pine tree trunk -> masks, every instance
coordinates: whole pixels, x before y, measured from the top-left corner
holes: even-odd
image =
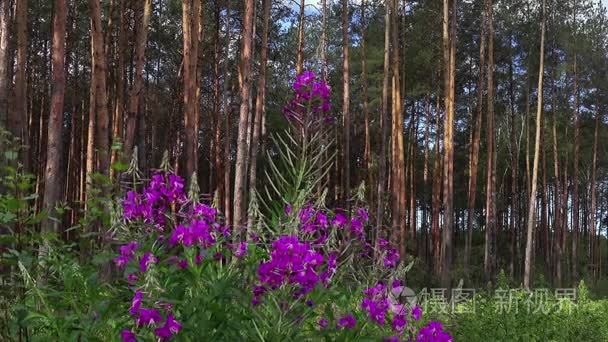
[[[300,0],[299,11],[298,35],[297,52],[296,71],[296,75],[301,74],[303,70],[304,58],[303,56],[304,52],[304,38],[305,4],[305,0]]]
[[[453,221],[454,217],[453,202],[453,166],[454,154],[453,145],[454,115],[455,71],[456,9],[456,0],[451,0],[452,9],[450,12],[450,0],[444,0],[443,5],[443,46],[444,66],[445,115],[444,138],[444,168],[443,173],[444,191],[443,195],[444,215],[444,225],[441,250],[441,285],[446,288],[450,287],[451,276]]]
[[[221,17],[221,2],[216,1],[215,6],[215,11],[214,54],[214,105],[213,109],[214,113],[213,123],[214,121],[213,144],[213,162],[212,169],[215,177],[211,189],[220,202],[218,204],[220,211],[223,211],[223,204],[221,201],[224,197],[222,178],[223,174],[222,169],[222,161],[221,134],[222,130],[221,111],[222,97],[220,83],[220,61],[221,55],[220,39]]]
[[[268,41],[269,23],[271,0],[264,0],[263,7],[263,22],[262,43],[260,55],[259,76],[258,82],[253,130],[253,134],[251,144],[251,163],[249,187],[250,187],[249,193],[252,194],[256,191],[257,173],[257,163],[262,123],[265,110],[266,78],[266,71],[268,48]],[[253,222],[250,216],[248,226],[252,226]]]
[[[27,143],[28,139],[27,125],[28,121],[27,104],[27,84],[26,71],[28,35],[27,34],[27,9],[28,5],[27,0],[16,0],[15,13],[16,37],[17,41],[16,52],[16,60],[14,76],[15,80],[15,93],[14,110],[8,112],[8,122],[7,129],[16,137],[21,138],[22,143]],[[26,171],[30,170],[30,166],[29,153],[23,149],[20,154],[20,159],[23,163]]]
[[[123,125],[125,106],[125,79],[126,75],[125,62],[125,56],[127,52],[126,21],[126,10],[125,1],[120,1],[120,14],[118,40],[118,46],[115,53],[117,64],[115,72],[116,95],[112,124],[112,138],[120,140],[124,144],[123,149],[126,153],[126,155],[130,155],[132,148],[127,150]],[[113,150],[111,164],[117,163],[119,155],[118,150]],[[112,170],[112,177],[116,176],[114,168]]]
[[[66,175],[65,165],[60,164],[62,159],[60,155],[64,153],[63,136],[63,122],[65,89],[66,85],[65,55],[67,9],[67,0],[54,0],[52,57],[52,90],[48,131],[46,167],[44,175],[45,183],[43,206],[48,215],[42,223],[41,229],[42,233],[58,232],[60,220],[56,217],[57,213],[54,209],[62,198],[64,180]],[[43,248],[40,253],[45,253],[47,249]]]
[[[129,93],[129,100],[126,124],[125,145],[124,149],[126,156],[130,156],[133,150],[136,132],[137,120],[140,104],[140,98],[143,87],[143,72],[145,57],[145,53],[147,41],[147,36],[152,8],[152,0],[145,0],[143,4],[143,11],[139,27],[136,31],[135,46],[135,71],[132,86]],[[121,22],[121,32],[123,24]],[[121,50],[120,54],[124,53]]]
[[[376,242],[377,244],[379,231],[383,225],[382,219],[384,211],[384,203],[387,163],[386,156],[388,132],[388,99],[389,79],[390,61],[389,57],[390,49],[390,11],[389,0],[385,0],[385,26],[384,37],[385,41],[384,52],[382,100],[382,106],[380,114],[381,135],[380,148],[378,153],[379,157],[377,192],[376,223],[377,227],[376,232]],[[378,250],[377,245],[375,250]]]
[[[247,140],[249,109],[249,102],[251,86],[251,65],[253,30],[254,6],[254,0],[245,0],[241,47],[241,64],[240,105],[237,145],[237,155],[235,172],[234,193],[234,215],[233,224],[236,229],[244,228],[245,224],[247,203],[245,191],[247,180],[247,158],[249,151]]]
[[[496,264],[495,260],[496,256],[496,209],[495,205],[496,191],[496,151],[493,96],[494,92],[493,73],[494,75],[494,36],[492,6],[492,0],[487,0],[486,8],[487,12],[488,28],[488,59],[487,82],[488,91],[487,124],[487,159],[486,214],[486,222],[484,264],[484,270],[486,281],[490,281],[494,275]]]
[[[591,265],[593,279],[598,279],[599,274],[597,246],[599,242],[597,238],[600,234],[596,232],[596,184],[597,162],[598,139],[598,135],[601,118],[598,100],[596,99],[596,107],[595,109],[596,113],[594,134],[593,151],[591,175],[591,203],[589,223],[590,223],[590,237],[589,241],[590,245],[590,254],[589,258]]]
[[[578,81],[577,56],[575,53],[573,66],[574,78],[573,90],[574,106],[573,110],[574,132],[573,171],[572,198],[572,218],[573,222],[572,231],[572,279],[575,284],[577,283],[579,278],[578,271],[578,251],[580,223],[579,174],[579,164],[580,142],[579,136],[580,132],[579,114],[578,95]]]
[[[483,99],[485,84],[485,58],[487,27],[487,10],[488,2],[485,0],[485,7],[482,16],[482,23],[480,37],[480,45],[479,70],[477,89],[477,112],[475,118],[475,122],[473,126],[471,150],[469,167],[470,166],[468,190],[467,234],[465,244],[464,269],[466,275],[468,273],[471,251],[473,222],[475,214],[475,204],[477,189],[477,178],[478,168],[482,118],[483,114]]]
[[[525,258],[524,281],[524,288],[530,290],[532,265],[533,233],[535,225],[536,196],[538,168],[540,153],[540,141],[542,121],[543,89],[544,61],[545,22],[546,6],[546,0],[543,0],[543,11],[541,25],[540,61],[539,71],[537,104],[536,123],[535,146],[534,159],[532,167],[531,190],[528,211],[526,249]]]
[[[368,184],[371,188],[372,182],[372,171],[371,148],[371,142],[370,121],[369,114],[368,91],[367,69],[366,62],[365,39],[366,41],[366,23],[365,18],[366,4],[366,0],[362,0],[361,5],[361,66],[362,70],[361,77],[361,81],[363,85],[363,100],[364,128],[365,135],[364,150],[364,160],[366,169]],[[372,203],[371,196],[370,197],[370,203]]]
[[[327,0],[322,0],[322,32],[321,41],[322,49],[321,47],[322,71],[322,77],[325,82],[328,78],[328,70],[327,47],[328,43],[327,30]]]
[[[350,125],[350,83],[349,46],[350,42],[349,33],[349,23],[348,0],[342,0],[342,37],[343,67],[342,71],[343,81],[343,106],[342,110],[343,114],[343,133],[342,137],[343,145],[343,198],[347,212],[350,208],[350,151]]]
[[[9,22],[11,21],[10,14],[10,9],[9,5],[10,1],[5,0],[0,3],[0,125],[6,125],[8,117],[8,104],[9,74],[9,65],[8,61],[9,53],[9,45],[8,47],[10,33],[9,30]],[[11,62],[11,68],[12,66],[12,60]]]
[[[105,175],[109,174],[110,166],[110,145],[108,127],[109,123],[107,90],[106,81],[106,74],[107,68],[105,52],[105,47],[103,39],[103,29],[101,19],[100,0],[89,0],[91,23],[91,34],[92,46],[94,57],[93,61],[95,84],[94,90],[95,102],[94,110],[96,114],[95,135],[96,145],[98,153],[98,165],[97,169],[100,173]]]

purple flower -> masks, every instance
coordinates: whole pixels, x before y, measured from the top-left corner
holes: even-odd
[[[247,249],[248,245],[247,242],[241,242],[237,247],[234,253],[234,255],[238,258],[240,258],[246,255],[247,253]]]
[[[291,215],[292,211],[292,206],[290,204],[286,204],[288,205],[285,205],[284,211],[286,216],[287,216]]]
[[[356,324],[356,320],[352,314],[349,314],[339,319],[337,325],[338,328],[342,328],[353,329]]]
[[[400,333],[403,332],[404,329],[407,323],[407,319],[406,319],[405,315],[395,315],[391,323],[391,327],[396,331]]]
[[[388,342],[399,342],[399,337],[397,336],[392,336],[388,337],[385,337],[383,340],[383,341]]]
[[[142,272],[146,272],[151,264],[153,264],[157,262],[157,258],[150,252],[146,252],[142,257],[139,264],[140,270]]]
[[[132,300],[131,306],[129,311],[131,315],[136,315],[138,314],[140,309],[143,296],[143,293],[139,290],[137,290]]]
[[[127,329],[123,329],[120,334],[120,337],[123,342],[137,342],[136,336],[135,335],[131,330]]]
[[[362,221],[367,222],[369,221],[369,217],[367,212],[365,208],[360,208],[357,210],[357,214]]]
[[[396,248],[390,248],[386,250],[386,253],[383,259],[383,263],[385,267],[389,268],[396,267],[399,262],[400,258],[400,256]]]
[[[136,319],[136,324],[139,326],[147,326],[159,323],[162,319],[162,317],[158,311],[159,310],[146,308],[141,308],[138,313],[138,315]]]
[[[120,255],[128,257],[132,257],[139,246],[138,242],[134,241],[131,241],[126,244],[121,246],[120,249]]]
[[[116,265],[119,269],[124,269],[125,265],[130,261],[129,257],[121,255],[122,256],[115,257],[113,260]]]
[[[449,334],[443,330],[443,325],[439,322],[432,321],[425,326],[420,329],[416,337],[416,342],[452,342],[453,340]]]
[[[320,318],[318,321],[318,325],[323,329],[327,327],[329,322],[328,321],[326,318]]]
[[[169,314],[165,322],[162,326],[154,330],[156,336],[160,338],[164,341],[169,339],[180,331],[182,326],[179,322],[175,320],[173,315]]]
[[[420,306],[416,305],[411,311],[412,317],[415,321],[421,320],[420,319],[422,315],[422,311]]]
[[[348,221],[348,219],[345,214],[340,213],[336,213],[336,214],[333,220],[332,221],[332,225],[333,225],[340,229],[345,227]]]

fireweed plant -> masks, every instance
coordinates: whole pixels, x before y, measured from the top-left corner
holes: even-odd
[[[198,201],[196,196],[186,195],[184,179],[167,170],[155,173],[141,189],[128,191],[122,201],[124,227],[116,236],[120,241],[114,263],[122,274],[130,300],[125,306],[125,318],[118,337],[123,341],[156,340],[196,340],[201,338],[273,341],[278,340],[352,340],[381,338],[392,341],[452,341],[439,322],[422,323],[422,309],[400,300],[404,285],[395,278],[399,264],[398,250],[386,240],[379,240],[375,252],[369,240],[369,218],[365,208],[356,208],[349,212],[325,209],[311,201],[291,203],[284,198],[281,213],[273,218],[274,229],[259,231],[251,227],[246,241],[241,241],[238,234],[224,225],[222,216],[212,206]],[[329,109],[329,87],[308,71],[298,76],[294,85],[295,97],[285,109],[286,117],[304,142],[318,125],[330,122],[325,114]],[[383,279],[368,287],[361,279],[352,286],[353,270],[360,269],[354,264],[369,265],[367,272]]]

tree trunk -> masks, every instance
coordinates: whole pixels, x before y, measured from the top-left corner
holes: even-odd
[[[100,0],[89,0],[91,23],[91,33],[92,47],[94,56],[93,60],[94,74],[95,81],[94,86],[95,105],[94,108],[96,115],[96,130],[95,135],[98,154],[98,166],[97,170],[102,174],[106,175],[109,174],[110,164],[110,145],[108,127],[109,123],[107,90],[106,81],[106,74],[107,68],[102,24],[101,19]]]
[[[386,153],[386,149],[388,134],[388,99],[389,79],[390,61],[389,57],[390,47],[390,11],[389,0],[385,1],[385,24],[384,39],[385,43],[384,50],[383,78],[382,99],[382,106],[380,114],[381,135],[380,148],[378,153],[379,159],[377,194],[376,223],[377,227],[376,232],[376,244],[378,240],[378,234],[383,224],[382,218],[384,211],[384,198],[386,178],[386,170],[387,166]],[[378,250],[376,245],[376,250]]]
[[[152,8],[152,0],[144,0],[143,7],[143,12],[139,28],[136,30],[135,47],[135,72],[132,86],[129,93],[129,100],[127,116],[125,140],[125,155],[130,156],[134,146],[140,98],[143,86],[143,72],[145,57],[145,53],[147,42],[147,36]]]
[[[392,37],[392,126],[391,140],[392,142],[391,179],[391,189],[392,187],[391,200],[393,205],[392,210],[392,228],[399,238],[401,259],[405,261],[406,247],[406,240],[407,234],[405,222],[406,214],[406,200],[404,147],[403,132],[403,118],[402,99],[400,83],[398,38],[399,32],[397,23],[398,17],[398,0],[392,0],[391,15]]]
[[[350,87],[349,54],[349,46],[350,42],[349,33],[349,23],[348,0],[342,0],[342,40],[343,62],[343,68],[342,72],[343,76],[343,133],[342,138],[344,150],[343,151],[343,191],[344,189],[343,198],[347,212],[350,208],[350,152]]]
[[[487,161],[486,214],[485,248],[484,259],[484,270],[486,281],[490,281],[494,275],[496,264],[496,208],[495,204],[496,192],[496,151],[493,96],[494,92],[493,74],[494,72],[494,35],[492,5],[492,0],[488,0],[486,5],[488,24],[488,59],[487,82],[488,91],[487,124]]]
[[[0,3],[0,125],[6,125],[8,116],[8,105],[9,73],[9,65],[8,61],[9,51],[9,45],[8,47],[10,33],[9,30],[9,22],[11,21],[10,14],[10,9],[9,5],[10,1],[5,0]],[[12,66],[12,60],[11,62],[11,68]]]
[[[488,2],[485,0],[485,7],[482,16],[482,23],[480,37],[480,46],[479,71],[477,89],[477,111],[473,128],[472,137],[472,141],[469,166],[470,166],[468,190],[468,195],[467,234],[465,244],[464,269],[466,275],[468,273],[471,251],[473,226],[475,207],[475,202],[477,190],[477,179],[479,156],[482,118],[483,114],[483,99],[485,84],[485,54],[486,46]]]
[[[453,218],[454,214],[453,205],[453,166],[454,154],[453,145],[455,86],[455,51],[456,29],[456,0],[451,0],[452,9],[450,14],[450,0],[443,0],[443,42],[444,72],[445,112],[444,141],[444,168],[443,173],[444,191],[443,195],[444,215],[444,225],[441,252],[442,263],[441,264],[441,285],[446,288],[450,288],[451,274],[452,252]]]
[[[545,18],[546,10],[546,0],[543,0],[543,10],[541,25],[541,32],[540,55],[538,85],[537,107],[536,120],[535,149],[532,170],[531,189],[528,210],[526,247],[524,277],[524,289],[530,289],[530,285],[532,265],[532,255],[535,220],[537,179],[538,173],[538,168],[540,153],[540,141],[542,121],[543,89],[544,63]]]
[[[243,26],[242,31],[241,62],[240,106],[238,132],[237,155],[235,172],[234,193],[234,214],[233,225],[237,228],[244,228],[246,216],[246,196],[245,191],[247,180],[247,158],[249,151],[247,140],[249,108],[249,102],[251,83],[251,65],[253,30],[254,6],[254,0],[245,0]]]
[[[27,82],[26,73],[27,51],[27,29],[27,9],[28,5],[27,0],[16,0],[15,13],[15,19],[17,46],[15,71],[14,75],[15,79],[15,95],[14,110],[9,111],[7,128],[15,137],[20,138],[22,143],[27,144],[28,135],[27,130],[28,115],[27,112]],[[26,171],[30,169],[29,153],[23,149],[20,154],[20,159],[23,163]]]
[[[596,97],[596,113],[594,134],[591,176],[591,200],[590,217],[589,221],[590,225],[590,236],[589,240],[590,246],[590,254],[589,258],[591,265],[593,279],[597,279],[599,275],[597,246],[600,242],[595,240],[601,235],[596,232],[596,180],[598,137],[599,128],[601,119],[599,104]]]
[[[321,43],[322,47],[321,51],[322,67],[322,74],[323,80],[327,82],[328,76],[328,70],[327,47],[328,43],[327,30],[327,0],[322,0],[322,30]]]
[[[60,220],[56,217],[55,207],[62,198],[63,185],[66,174],[65,166],[61,162],[65,147],[63,143],[63,111],[66,81],[65,71],[65,54],[67,7],[67,0],[54,0],[52,59],[52,90],[48,131],[46,167],[44,176],[45,182],[43,202],[43,207],[48,215],[42,223],[41,229],[42,233],[58,232]],[[47,250],[43,248],[40,253],[44,254]]]
[[[120,1],[120,12],[118,46],[116,50],[115,56],[117,60],[117,66],[115,71],[116,95],[112,124],[112,138],[120,140],[124,144],[123,149],[126,153],[126,155],[130,155],[132,148],[127,149],[126,144],[124,130],[123,126],[125,106],[125,79],[126,75],[125,62],[125,57],[127,52],[126,11],[126,6],[125,1]],[[112,158],[111,163],[113,164],[118,161],[119,155],[119,150],[112,150]],[[112,171],[112,177],[116,176],[114,168]]]
[[[305,14],[305,0],[300,0],[299,11],[298,35],[297,50],[296,73],[296,75],[301,74],[303,70],[304,58],[303,56],[304,52],[304,34],[305,30],[304,26]]]
[[[361,5],[361,63],[362,73],[361,75],[363,87],[363,100],[364,128],[365,135],[364,150],[364,158],[368,182],[368,186],[372,186],[372,171],[371,148],[371,139],[368,96],[368,82],[367,77],[366,54],[365,47],[366,33],[365,9],[366,11],[366,0],[362,0]],[[370,203],[372,202],[370,195]]]
[[[184,176],[190,178],[197,169],[198,165],[198,126],[197,109],[198,105],[196,89],[197,80],[198,44],[198,30],[200,18],[198,14],[200,4],[199,0],[187,0],[182,2],[183,55],[183,91],[184,113],[185,145],[184,150]]]
[[[251,165],[250,174],[249,193],[252,194],[256,191],[257,171],[257,164],[259,144],[261,132],[261,127],[265,110],[266,78],[266,71],[268,48],[268,39],[269,23],[271,0],[264,0],[263,9],[263,24],[262,43],[260,55],[259,78],[257,87],[257,91],[253,132],[251,144]],[[248,226],[252,226],[253,222],[250,216]]]
[[[580,132],[578,94],[578,81],[577,60],[577,56],[575,52],[574,59],[573,70],[574,74],[573,93],[574,105],[573,103],[574,144],[573,159],[572,210],[572,218],[573,222],[572,231],[572,261],[572,279],[575,284],[578,282],[578,251],[579,229],[580,219],[579,214],[580,210],[579,187],[579,164],[580,142],[579,136]],[[576,13],[575,15],[575,26],[576,24]]]
[[[222,97],[220,85],[220,56],[221,52],[220,41],[221,15],[221,2],[216,1],[215,6],[214,56],[214,113],[213,152],[213,164],[212,168],[215,176],[213,187],[211,187],[211,190],[218,199],[219,203],[218,204],[220,211],[223,211],[223,202],[221,201],[224,197],[222,178],[223,174],[222,169],[222,160],[221,137],[222,128],[221,113]]]

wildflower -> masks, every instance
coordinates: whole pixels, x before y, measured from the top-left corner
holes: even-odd
[[[247,242],[240,242],[234,253],[234,255],[238,258],[240,258],[246,255],[247,253],[247,249],[248,245]]]
[[[138,326],[144,326],[151,325],[159,323],[162,319],[162,318],[158,310],[154,309],[145,308],[141,308],[138,313],[138,315],[136,319],[136,322]]]
[[[129,311],[131,315],[136,315],[138,314],[140,309],[143,296],[143,293],[139,290],[137,290],[132,300],[131,306]]]
[[[130,259],[128,257],[124,256],[120,255],[122,256],[115,257],[113,260],[116,265],[119,269],[123,269]]]
[[[153,264],[157,262],[158,261],[156,257],[150,252],[146,252],[142,257],[139,264],[140,270],[142,272],[146,272],[151,264]]]
[[[128,257],[132,257],[139,246],[138,242],[134,241],[130,241],[130,242],[120,247],[120,255]]]
[[[321,318],[318,320],[318,324],[321,328],[322,329],[326,328],[328,325],[328,320],[325,318]]]
[[[132,285],[137,281],[140,279],[134,274],[128,274],[127,277],[127,282]]]
[[[356,320],[352,314],[349,314],[339,319],[337,325],[338,328],[342,328],[353,329],[356,324]]]
[[[383,341],[388,342],[399,342],[399,337],[397,336],[389,336],[391,337],[387,337],[383,339]]]
[[[412,318],[416,321],[420,320],[420,319],[422,315],[422,311],[420,306],[416,305],[412,310],[411,312]]]
[[[344,214],[340,213],[336,213],[336,214],[332,221],[332,225],[333,225],[340,229],[345,227],[348,221],[348,219]]]
[[[402,333],[407,323],[407,319],[406,319],[405,315],[399,314],[394,316],[392,321],[391,323],[391,327],[396,331]]]
[[[360,219],[365,222],[367,222],[369,221],[369,217],[367,212],[365,208],[360,208],[357,210],[357,214]]]
[[[155,335],[159,337],[160,339],[164,341],[169,339],[180,331],[182,326],[179,322],[175,320],[173,315],[169,314],[164,324],[160,328],[155,329]]]
[[[383,259],[383,263],[385,267],[389,268],[396,267],[400,259],[400,256],[396,248],[390,248],[386,249],[386,253]]]
[[[416,342],[452,342],[453,340],[449,334],[443,330],[443,325],[439,322],[432,321],[425,326],[420,329],[416,337]]]
[[[135,335],[131,330],[127,329],[123,329],[120,334],[120,337],[123,342],[137,342],[136,336]]]

